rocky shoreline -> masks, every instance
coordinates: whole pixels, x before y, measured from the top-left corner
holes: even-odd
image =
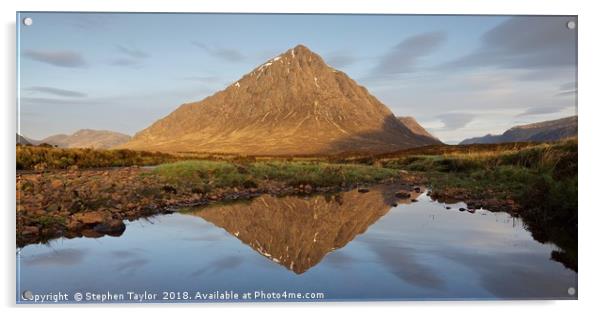
[[[515,216],[519,215],[520,206],[516,201],[509,196],[503,198],[483,197],[484,196],[489,196],[493,195],[493,192],[474,192],[466,189],[456,188],[443,188],[434,190],[430,193],[430,197],[436,201],[448,204],[462,202],[466,203],[468,211],[483,208],[495,212],[505,212]]]
[[[361,193],[369,183],[324,187],[317,187],[307,184],[292,186],[273,181],[261,181],[256,187],[248,188],[240,187],[218,188],[205,193],[196,188],[184,185],[174,185],[165,181],[145,168],[135,167],[82,170],[75,168],[53,171],[18,173],[16,182],[17,196],[17,229],[16,240],[19,247],[60,237],[72,238],[79,237],[100,237],[105,235],[118,236],[124,232],[125,228],[124,220],[132,220],[153,215],[172,212],[180,208],[205,205],[213,203],[249,199],[264,194],[279,196],[292,195],[303,195],[346,191],[356,189]],[[386,180],[379,183],[396,183],[401,188],[411,189],[422,182],[422,178],[402,173],[399,178]]]
[[[304,184],[293,186],[274,181],[262,181],[255,187],[248,188],[240,187],[217,188],[207,192],[202,192],[194,186],[175,185],[150,172],[148,168],[130,167],[103,169],[76,169],[18,173],[16,181],[17,197],[17,227],[16,236],[17,246],[22,247],[28,244],[43,242],[60,237],[72,238],[82,237],[120,236],[125,230],[124,221],[173,212],[181,208],[206,205],[214,203],[251,199],[262,194],[268,194],[276,196],[334,193],[357,189],[361,193],[369,191],[368,186],[378,183],[347,184],[339,186],[321,187]],[[481,208],[518,215],[519,205],[510,198],[490,198],[492,192],[472,192],[466,189],[452,188],[439,188],[428,193],[432,199],[449,204],[460,202],[465,202],[469,211]],[[395,184],[398,190],[391,193],[391,198],[412,200],[414,193],[421,193],[423,189],[417,187],[426,185],[428,181],[424,176],[401,171],[398,178],[378,182]],[[398,203],[392,202],[393,207]]]

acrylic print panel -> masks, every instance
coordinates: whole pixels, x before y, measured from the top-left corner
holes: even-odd
[[[577,299],[577,16],[345,15],[75,13],[18,12],[18,128],[16,153],[17,223],[17,303],[258,302],[311,301]]]

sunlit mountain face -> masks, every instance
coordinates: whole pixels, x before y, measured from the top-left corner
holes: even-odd
[[[214,206],[193,211],[190,214],[200,217],[224,229],[262,255],[296,273],[301,274],[318,264],[329,252],[344,247],[358,235],[363,233],[391,209],[393,203],[408,203],[420,193],[413,191],[407,199],[397,200],[390,188],[378,186],[378,189],[363,193],[352,191],[326,196],[322,195],[308,196],[302,199],[296,196],[280,197],[264,195],[249,202]]]

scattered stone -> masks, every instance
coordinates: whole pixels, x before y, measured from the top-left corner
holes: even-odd
[[[168,185],[164,185],[162,188],[163,191],[167,193],[177,194],[177,189],[172,186]]]
[[[83,226],[83,224],[77,220],[73,219],[69,219],[66,224],[66,228],[71,231],[75,231],[79,229]]]
[[[85,225],[93,225],[101,223],[104,221],[105,217],[103,213],[96,211],[92,212],[77,213],[72,217]]]
[[[97,232],[113,236],[119,236],[125,231],[126,227],[123,221],[115,219],[111,219],[109,220],[101,223],[95,226],[94,229]]]
[[[22,234],[25,235],[38,235],[39,233],[39,228],[35,226],[25,226],[22,230]]]
[[[195,187],[191,189],[191,192],[195,194],[202,194],[203,192],[203,190],[197,187]]]
[[[458,209],[460,210],[459,211],[463,212],[467,210],[466,209],[462,207]]]
[[[449,210],[452,208],[449,206],[444,207],[448,210]]]
[[[49,204],[46,208],[46,211],[49,212],[54,212],[58,210],[59,209],[59,205],[55,203],[53,203]]]
[[[61,180],[55,179],[50,182],[50,185],[52,189],[57,189],[62,187],[63,186],[63,182]]]
[[[419,187],[414,187],[414,191],[417,193],[420,193],[421,192],[421,188]]]
[[[101,233],[96,231],[93,229],[86,229],[82,231],[81,232],[82,236],[89,238],[98,238],[103,236],[105,235]]]
[[[288,195],[298,190],[304,193],[317,192],[335,192],[334,199],[336,203],[343,204],[342,198],[336,192],[355,189],[362,193],[374,191],[367,187],[356,187],[353,183],[349,183],[327,187],[315,187],[309,184],[296,185],[292,187],[277,181],[260,182],[251,187],[238,187],[238,194],[234,188],[212,189],[209,193],[205,187],[176,185],[165,181],[147,172],[145,168],[82,169],[73,167],[66,170],[55,170],[33,173],[17,173],[17,220],[19,224],[17,236],[25,236],[16,243],[28,243],[61,236],[78,236],[99,237],[105,234],[121,234],[125,226],[123,219],[131,220],[164,212],[167,207],[176,207],[186,204],[206,205],[213,201],[228,199],[250,198],[264,193]],[[397,184],[403,192],[395,196],[408,199],[415,194],[411,191],[416,185],[414,180],[407,180]],[[47,216],[61,221],[47,229],[38,228],[38,219]],[[394,201],[389,201],[391,206],[398,206]]]
[[[400,191],[395,194],[395,197],[402,199],[406,199],[411,197],[411,194],[408,192],[404,191]]]
[[[416,199],[411,199],[411,202],[415,203],[413,202],[418,202],[418,200]]]

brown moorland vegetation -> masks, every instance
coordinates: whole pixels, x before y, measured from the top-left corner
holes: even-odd
[[[469,208],[484,208],[494,211],[503,211],[522,216],[536,239],[543,242],[551,240],[567,251],[552,253],[554,257],[576,270],[577,212],[577,174],[578,142],[576,138],[557,142],[426,146],[378,155],[359,155],[350,153],[328,156],[246,156],[192,153],[158,153],[124,150],[64,149],[45,146],[17,146],[17,170],[34,170],[30,175],[18,173],[17,188],[22,208],[35,197],[35,202],[25,218],[30,218],[26,222],[40,229],[64,227],[69,221],[60,220],[61,216],[72,214],[71,201],[60,202],[71,194],[48,194],[63,188],[70,192],[74,189],[79,192],[75,199],[86,205],[98,206],[78,209],[75,213],[97,210],[116,209],[115,205],[126,206],[130,202],[158,207],[214,197],[218,200],[227,197],[221,190],[240,196],[251,191],[271,192],[276,182],[281,194],[305,192],[307,185],[311,192],[320,187],[352,187],[364,183],[372,183],[402,176],[418,182],[425,178],[432,190],[432,197],[444,201],[465,201]],[[95,175],[80,184],[69,177],[87,177],[88,168],[139,166],[159,166],[151,171],[120,172],[121,168]],[[150,198],[144,195],[152,191],[158,194]],[[58,210],[64,214],[57,217],[53,210]],[[81,168],[79,174],[72,166]],[[178,194],[173,196],[172,187]],[[61,199],[58,204],[54,196]]]

